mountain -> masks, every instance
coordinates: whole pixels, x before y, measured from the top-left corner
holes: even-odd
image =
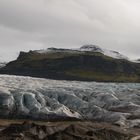
[[[140,64],[129,61],[129,59],[121,54],[117,52],[109,50],[101,49],[100,47],[93,45],[85,45],[78,49],[65,49],[49,48],[46,50],[38,50],[26,52],[20,52],[18,59],[9,63],[4,67],[0,69],[0,73],[3,74],[10,74],[23,75],[54,79],[71,80],[82,80],[89,81],[122,82],[140,82]]]

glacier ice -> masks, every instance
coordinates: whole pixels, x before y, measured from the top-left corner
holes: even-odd
[[[18,117],[30,117],[38,119],[45,119],[46,116],[71,117],[90,120],[103,121],[110,122],[121,125],[134,126],[139,125],[140,119],[140,83],[108,83],[86,82],[74,81],[54,80],[39,78],[26,77],[22,76],[6,75],[0,75],[0,117],[5,117],[9,118]]]

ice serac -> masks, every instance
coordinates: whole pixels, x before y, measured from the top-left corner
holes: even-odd
[[[128,84],[116,83],[106,83],[86,82],[53,80],[37,78],[18,76],[0,75],[0,118],[22,118],[45,119],[62,119],[71,118],[101,121],[106,122],[110,122],[119,125],[127,127],[131,127],[135,126],[140,127],[140,84],[132,84],[126,83]]]

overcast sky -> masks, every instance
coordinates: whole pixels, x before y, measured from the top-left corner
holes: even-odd
[[[44,49],[49,47],[66,48],[71,48],[75,47],[77,48],[85,44],[94,44],[98,45],[103,48],[115,50],[120,52],[128,56],[133,59],[140,58],[140,0],[0,0],[0,59],[7,60],[15,59],[18,55],[19,51],[24,50],[24,51],[38,49]]]

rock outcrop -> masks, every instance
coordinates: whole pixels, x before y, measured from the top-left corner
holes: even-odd
[[[117,140],[129,140],[134,137],[136,136],[136,135],[128,131],[125,131],[114,126],[107,124],[95,124],[91,122],[82,122],[71,124],[73,123],[62,124],[56,125],[52,123],[51,125],[39,125],[32,123],[28,123],[26,122],[22,124],[12,124],[9,126],[3,129],[0,133],[0,139],[5,140],[29,140],[73,140]]]

